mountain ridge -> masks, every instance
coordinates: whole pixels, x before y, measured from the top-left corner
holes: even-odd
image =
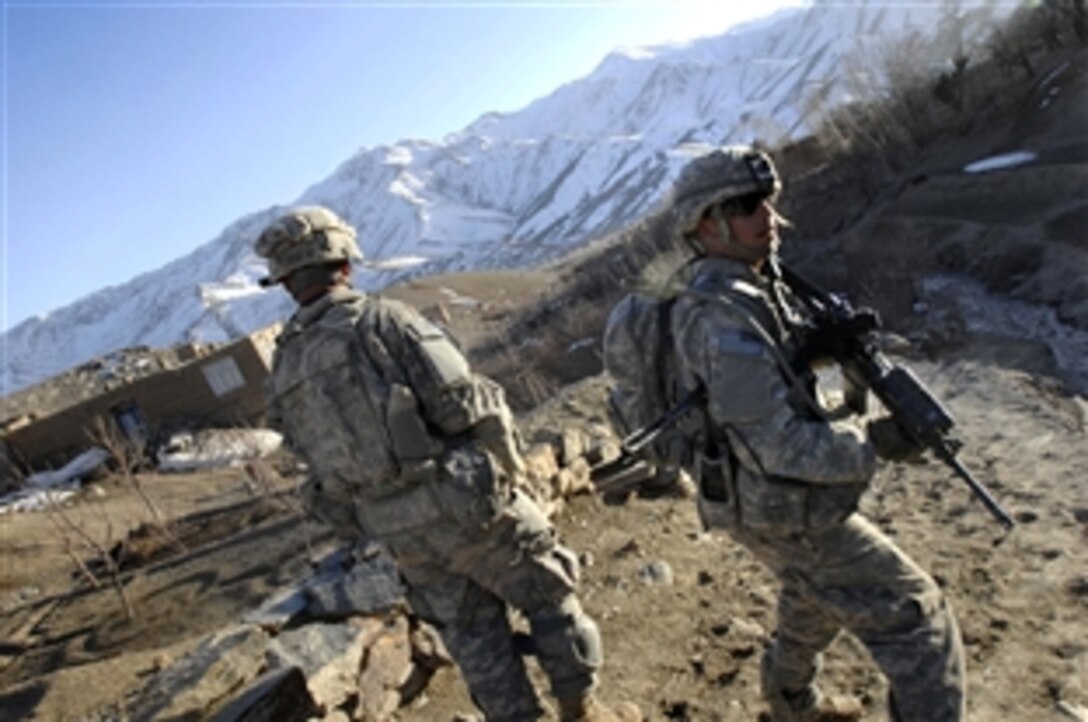
[[[302,193],[295,204],[326,204],[356,226],[369,263],[356,272],[356,284],[371,291],[411,274],[494,268],[530,268],[630,224],[656,206],[686,158],[676,149],[693,142],[781,141],[802,134],[812,92],[832,103],[851,96],[838,70],[848,58],[873,53],[872,46],[939,18],[940,9],[862,4],[848,6],[815,4],[744,24],[719,36],[607,56],[593,72],[512,113],[486,113],[465,128],[440,140],[407,140],[360,151]],[[164,346],[185,341],[220,342],[284,318],[291,310],[284,294],[262,293],[256,282],[264,273],[263,263],[252,252],[252,242],[261,228],[287,206],[275,206],[241,216],[213,239],[163,267],[95,293],[41,317],[26,320],[5,333],[0,383],[6,394],[112,350],[141,345]],[[984,27],[1002,15],[999,6],[982,13],[976,9],[964,16],[964,27]]]

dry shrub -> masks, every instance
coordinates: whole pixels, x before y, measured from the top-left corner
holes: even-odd
[[[146,507],[155,523],[164,528],[166,520],[158,506],[147,492],[137,471],[144,462],[144,446],[126,435],[116,422],[101,415],[95,417],[86,430],[86,435],[92,443],[106,450],[117,465],[117,471],[124,485],[132,489],[138,496]]]
[[[479,370],[502,383],[515,410],[528,409],[553,396],[560,387],[600,372],[602,367],[599,343],[607,315],[621,296],[629,290],[647,286],[647,274],[664,273],[666,267],[685,252],[683,244],[669,234],[669,209],[663,209],[638,221],[631,227],[595,243],[593,251],[567,261],[560,280],[547,301],[533,308],[525,309],[502,336],[474,351],[471,360]]]
[[[911,33],[878,51],[857,55],[843,62],[843,82],[853,102],[830,106],[830,84],[813,89],[804,103],[805,113],[827,163],[839,174],[853,178],[868,202],[874,201],[884,187],[912,165],[935,142],[948,135],[966,135],[985,126],[988,116],[1019,107],[1033,90],[1037,77],[1047,67],[1047,52],[1084,43],[1084,0],[1073,0],[1020,8],[982,44],[967,45],[966,12],[955,2],[945,2],[945,19],[934,36]]]

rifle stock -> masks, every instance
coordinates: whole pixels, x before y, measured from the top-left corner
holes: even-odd
[[[640,452],[651,443],[663,432],[670,428],[703,401],[705,391],[700,387],[690,392],[659,418],[649,425],[634,431],[622,439],[620,446],[620,454],[614,459],[593,466],[590,471],[590,477],[599,493],[605,494],[636,486],[649,477],[654,468],[642,458]]]

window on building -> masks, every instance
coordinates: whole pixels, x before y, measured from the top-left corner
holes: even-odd
[[[244,386],[245,380],[235,360],[230,357],[202,365],[202,370],[209,385],[215,395],[221,397]]]

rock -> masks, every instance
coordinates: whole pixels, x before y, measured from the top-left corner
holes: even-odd
[[[101,484],[96,483],[92,483],[83,487],[84,497],[92,499],[102,499],[107,496],[107,492]]]
[[[433,675],[439,668],[453,665],[454,663],[436,630],[426,623],[414,618],[409,618],[409,639],[411,646],[412,671],[400,690],[400,706],[403,707],[410,703],[426,703],[425,691]]]
[[[619,558],[634,555],[640,556],[644,553],[640,544],[636,538],[632,537],[614,552],[614,557]]]
[[[324,716],[319,718],[312,718],[310,722],[354,722],[350,716],[343,709],[335,709],[328,713]]]
[[[585,457],[588,463],[592,466],[609,462],[615,460],[621,455],[622,451],[618,440],[613,437],[607,437],[601,436],[596,439],[585,452]]]
[[[661,468],[654,468],[652,474],[638,485],[639,495],[648,498],[662,498],[666,497],[691,499],[697,497],[697,485],[685,471],[679,469]]]
[[[212,722],[304,722],[317,713],[318,709],[308,689],[305,677],[297,666],[265,673],[248,685],[228,703],[212,718]]]
[[[565,427],[562,431],[561,435],[560,450],[560,463],[564,466],[569,466],[579,460],[584,460],[583,457],[588,447],[588,440],[585,434],[581,430],[574,427]]]
[[[566,497],[580,493],[585,493],[593,490],[594,486],[591,479],[589,463],[583,457],[578,457],[570,465],[559,470],[555,478],[554,490],[559,497]]]
[[[211,635],[195,649],[176,663],[154,676],[142,692],[130,712],[130,718],[135,722],[157,719],[205,719],[210,712],[244,685],[257,677],[264,663],[264,653],[269,641],[267,634],[257,627],[246,625],[233,627]]]
[[[647,585],[654,585],[669,586],[674,583],[673,572],[670,565],[666,562],[661,560],[656,560],[642,567],[638,573],[639,578]]]
[[[170,654],[166,652],[161,652],[153,657],[150,666],[150,672],[157,673],[168,668],[174,661]]]
[[[559,467],[554,448],[550,443],[539,443],[531,446],[524,456],[526,473],[533,484],[544,487],[559,471]]]
[[[755,641],[762,641],[767,639],[768,635],[766,631],[760,624],[741,617],[732,617],[729,623],[729,631],[731,635],[740,639]]]
[[[377,545],[368,545],[361,547],[353,542],[348,544],[341,544],[316,550],[310,561],[313,570],[315,575],[334,575],[341,574],[351,569],[356,564],[356,558],[365,559],[372,556],[372,547],[381,547]]]
[[[301,617],[310,603],[310,599],[303,588],[293,587],[281,591],[277,593],[257,609],[246,613],[243,617],[244,622],[258,626],[267,631],[274,633],[287,626]]]
[[[384,721],[400,706],[403,698],[402,690],[413,676],[412,645],[409,639],[408,621],[405,617],[399,616],[387,620],[383,630],[368,647],[364,667],[358,678],[358,701],[354,715],[355,719],[371,722]]]
[[[412,658],[416,664],[435,671],[441,667],[450,666],[454,663],[437,631],[430,625],[417,619],[409,619],[410,630],[409,638],[412,645]]]
[[[1066,584],[1066,588],[1071,595],[1082,598],[1088,597],[1088,575],[1078,575],[1068,580]]]
[[[308,688],[318,704],[326,708],[338,707],[343,704],[354,691],[355,681],[358,674],[367,644],[374,635],[354,624],[310,624],[294,630],[284,632],[268,645],[266,656],[269,669],[276,671],[298,666],[306,678]]]
[[[402,603],[404,591],[395,563],[385,550],[366,560],[358,561],[348,572],[323,574],[308,583],[304,592],[309,600],[307,612],[312,618],[327,621],[336,621],[362,614],[374,614],[390,609]]]

